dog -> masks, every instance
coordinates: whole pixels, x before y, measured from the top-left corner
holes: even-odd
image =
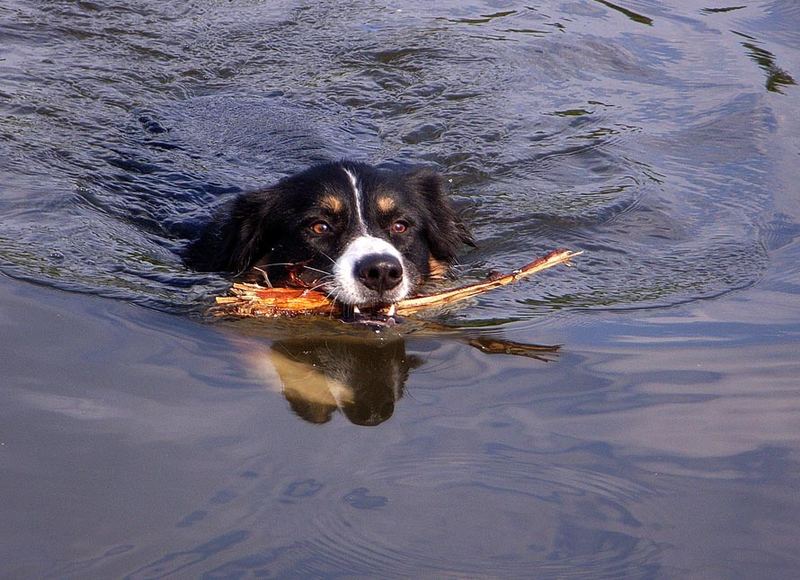
[[[299,286],[318,289],[343,304],[352,306],[357,311],[395,303],[413,294],[426,280],[445,277],[463,245],[475,246],[469,230],[450,204],[442,178],[429,169],[405,171],[381,169],[360,162],[340,161],[323,163],[281,180],[273,186],[241,194],[204,229],[197,240],[190,244],[184,257],[187,264],[195,270],[228,272],[275,286]]]

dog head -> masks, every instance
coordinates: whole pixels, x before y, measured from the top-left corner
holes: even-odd
[[[298,276],[305,285],[317,286],[342,303],[360,307],[394,303],[408,296],[427,278],[442,276],[453,262],[461,244],[472,244],[471,235],[450,206],[440,176],[428,170],[401,172],[378,169],[362,163],[338,162],[319,165],[282,180],[273,187],[244,194],[235,200],[227,216],[189,249],[188,262],[198,269],[243,272],[254,271],[274,285],[283,285]]]

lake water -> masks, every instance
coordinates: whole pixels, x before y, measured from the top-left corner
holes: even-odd
[[[791,578],[800,574],[800,90],[800,4],[790,0],[712,3],[587,0],[525,4],[510,2],[119,2],[6,0],[0,7],[0,512],[0,576],[12,578],[310,577]],[[345,157],[382,164],[428,164],[443,173],[480,246],[463,254],[458,274],[469,281],[520,265],[558,246],[584,251],[572,268],[559,267],[435,317],[378,333],[327,321],[211,321],[204,313],[229,280],[185,269],[176,253],[223,200],[319,161]]]

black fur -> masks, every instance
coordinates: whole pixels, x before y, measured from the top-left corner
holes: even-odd
[[[357,176],[363,202],[363,214],[371,235],[386,239],[398,249],[408,263],[416,267],[414,284],[418,283],[430,274],[431,258],[444,265],[452,264],[462,244],[474,245],[471,235],[450,204],[441,177],[428,169],[404,172],[379,169],[365,164],[344,161],[317,165],[280,181],[273,186],[240,195],[209,223],[197,240],[190,244],[183,258],[195,270],[231,272],[238,275],[257,267],[267,269],[270,281],[277,286],[288,276],[291,268],[274,264],[301,263],[315,269],[328,271],[356,232],[356,204],[345,168]],[[313,224],[321,220],[331,225],[332,234],[322,236],[313,234]],[[390,212],[377,209],[377,199],[389,196],[396,205]],[[409,224],[408,231],[398,235],[391,231],[392,224],[399,220]],[[323,200],[331,197],[338,199],[342,206],[335,212],[325,207]]]

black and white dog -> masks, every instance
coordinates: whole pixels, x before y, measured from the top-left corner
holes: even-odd
[[[340,302],[361,309],[379,305],[390,305],[410,295],[427,279],[442,277],[453,263],[461,244],[474,245],[470,233],[450,205],[440,176],[428,170],[405,172],[380,169],[362,163],[343,161],[321,164],[281,180],[274,186],[242,194],[204,230],[199,238],[189,246],[185,257],[189,266],[201,271],[228,271],[239,275],[257,273],[261,280],[276,286],[298,283],[324,291]]]

